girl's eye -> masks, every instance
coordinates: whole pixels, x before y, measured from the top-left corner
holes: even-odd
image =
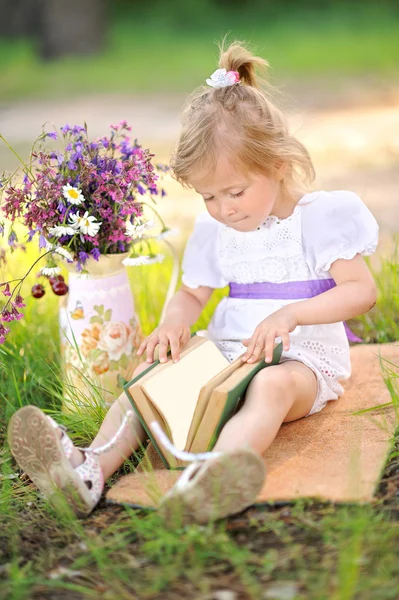
[[[212,196],[213,197],[205,198],[204,197],[204,201],[207,202],[211,201],[214,197]]]
[[[241,197],[244,193],[245,190],[242,191],[236,194],[231,194],[231,197],[236,198]]]

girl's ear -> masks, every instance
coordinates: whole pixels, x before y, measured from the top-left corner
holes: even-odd
[[[287,168],[287,162],[282,160],[279,161],[275,163],[276,172],[276,176],[279,181],[280,181],[284,178]]]

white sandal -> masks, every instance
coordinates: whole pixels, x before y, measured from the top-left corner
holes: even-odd
[[[203,461],[196,462],[187,467],[172,489],[168,491],[161,501],[159,509],[165,520],[185,524],[194,523],[204,523],[217,520],[240,512],[253,504],[264,483],[266,472],[264,462],[252,449],[240,448]]]
[[[17,463],[35,484],[46,498],[56,507],[60,505],[60,493],[61,491],[70,506],[78,516],[87,516],[97,504],[101,496],[104,485],[104,477],[97,456],[106,452],[113,447],[126,425],[133,415],[132,411],[127,412],[118,431],[112,440],[106,444],[96,449],[84,448],[78,448],[84,455],[85,459],[82,464],[77,467],[73,467],[69,459],[73,449],[73,443],[68,436],[64,427],[58,424],[50,417],[46,415],[37,407],[29,405],[17,411],[10,420],[8,428],[8,440],[11,451]],[[62,434],[60,438],[55,429],[62,429]]]
[[[247,508],[254,503],[258,494],[262,488],[266,475],[266,468],[263,460],[256,452],[249,448],[240,448],[226,452],[213,452],[198,454],[187,453],[176,449],[161,429],[157,423],[152,423],[151,427],[159,442],[180,459],[194,461],[184,471],[173,487],[166,494],[161,501],[158,508],[165,521],[173,526],[194,523],[204,523],[217,520],[240,512]]]

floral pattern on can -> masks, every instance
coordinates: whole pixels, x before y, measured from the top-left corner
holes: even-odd
[[[124,255],[116,255],[107,261],[103,272],[99,264],[100,272],[82,277],[71,273],[69,279],[69,295],[61,302],[60,313],[60,322],[63,356],[66,379],[82,394],[73,394],[72,398],[66,386],[64,393],[68,406],[73,407],[76,400],[75,396],[90,397],[92,393],[91,384],[95,385],[106,404],[112,403],[121,393],[123,382],[130,379],[137,361],[136,351],[142,340],[141,329],[135,311],[134,302],[126,270],[121,264]]]

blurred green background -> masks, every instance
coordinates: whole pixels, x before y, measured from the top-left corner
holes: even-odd
[[[349,2],[342,0],[319,2],[311,0],[254,0],[244,3],[240,0],[113,0],[0,0],[0,101],[32,97],[41,98],[74,97],[83,93],[130,92],[138,93],[185,92],[202,83],[212,67],[216,67],[217,43],[227,33],[250,42],[259,53],[271,62],[273,79],[278,82],[285,78],[322,77],[327,83],[343,76],[398,76],[399,3],[393,0],[368,0]]]

